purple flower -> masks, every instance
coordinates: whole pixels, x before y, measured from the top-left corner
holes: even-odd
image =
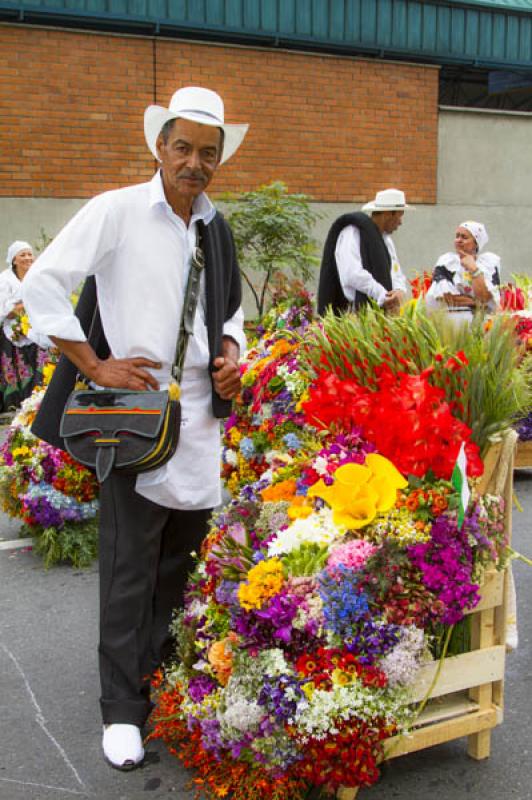
[[[472,582],[473,566],[473,553],[466,524],[459,531],[454,517],[442,515],[433,523],[430,542],[409,546],[408,551],[412,564],[420,570],[423,583],[445,606],[440,621],[447,625],[454,624],[464,617],[464,610],[474,608],[479,601],[478,585]]]
[[[188,692],[193,702],[200,703],[204,697],[212,693],[216,688],[215,682],[209,677],[205,675],[200,675],[190,679],[188,687]]]
[[[269,713],[273,714],[276,719],[287,720],[295,714],[298,701],[304,698],[304,694],[301,688],[299,681],[294,678],[287,675],[281,675],[273,678],[266,675],[258,699],[258,704],[264,706]],[[268,735],[267,729],[269,721],[267,717],[264,722],[263,731],[264,735]]]

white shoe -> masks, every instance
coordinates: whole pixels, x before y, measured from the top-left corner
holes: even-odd
[[[130,724],[111,724],[104,727],[103,734],[102,745],[105,758],[112,767],[125,771],[133,769],[143,761],[144,757],[144,750],[140,730],[137,726]]]

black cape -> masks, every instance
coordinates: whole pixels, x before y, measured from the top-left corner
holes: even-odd
[[[335,256],[335,251],[338,238],[344,228],[353,224],[360,230],[360,249],[362,262],[366,270],[388,291],[392,289],[391,266],[391,258],[381,233],[379,229],[372,219],[362,212],[355,212],[342,215],[333,224],[328,234],[324,247],[319,279],[318,298],[317,305],[320,316],[324,315],[329,306],[336,315],[349,310],[350,304],[343,293]],[[361,292],[356,292],[355,299],[355,306],[357,310],[363,305],[369,302],[367,295]]]
[[[217,213],[208,225],[198,222],[205,259],[205,272],[207,325],[211,370],[214,359],[222,354],[223,324],[232,317],[241,304],[241,283],[235,248],[231,230],[221,214]],[[32,433],[56,447],[64,450],[64,441],[59,435],[59,425],[66,402],[75,385],[78,370],[65,356],[61,356],[33,424]],[[99,358],[106,359],[109,355],[109,349],[102,326],[98,309],[95,277],[90,276],[85,282],[75,312],[87,338]],[[231,411],[231,401],[222,400],[212,388],[212,405],[214,417],[221,418],[228,416]]]

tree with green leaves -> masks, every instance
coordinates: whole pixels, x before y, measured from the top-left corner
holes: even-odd
[[[227,203],[226,216],[234,235],[242,278],[249,288],[256,304],[258,319],[268,310],[273,280],[277,273],[281,272],[306,281],[312,277],[313,271],[319,263],[317,244],[310,233],[319,215],[310,208],[310,197],[302,194],[290,194],[286,185],[279,180],[255,190],[238,194],[227,194],[220,198]]]

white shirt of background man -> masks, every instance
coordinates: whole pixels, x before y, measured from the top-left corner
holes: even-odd
[[[335,254],[339,277],[344,295],[349,302],[354,302],[356,292],[362,292],[379,305],[382,306],[386,298],[387,290],[371,274],[363,265],[360,250],[360,233],[358,228],[352,224],[342,229],[336,244]],[[391,258],[391,267],[392,289],[407,292],[407,281],[401,269],[394,243],[389,234],[383,234],[383,239]]]

